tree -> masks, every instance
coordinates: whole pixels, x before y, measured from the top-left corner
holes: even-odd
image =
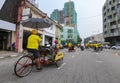
[[[80,42],[82,42],[82,38],[78,35],[78,42],[82,43]]]

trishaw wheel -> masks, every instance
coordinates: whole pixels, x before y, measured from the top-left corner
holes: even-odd
[[[30,56],[21,56],[23,57],[19,58],[17,62],[15,63],[14,70],[15,75],[19,77],[24,77],[31,73],[33,66],[33,61]]]
[[[60,67],[63,63],[63,59],[60,59],[55,62],[55,63],[57,67]]]

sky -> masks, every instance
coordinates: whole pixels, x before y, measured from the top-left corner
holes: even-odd
[[[74,1],[75,5],[75,9],[77,13],[77,27],[81,38],[83,39],[90,36],[103,32],[102,16],[102,8],[106,0],[71,0],[72,1]],[[39,3],[39,9],[46,13],[47,13],[48,16],[50,16],[50,14],[54,11],[52,10],[57,9],[62,10],[64,7],[64,3],[69,1],[69,0],[40,0],[36,1]]]

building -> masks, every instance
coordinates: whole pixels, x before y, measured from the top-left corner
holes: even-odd
[[[18,0],[0,0],[0,50],[8,50],[12,49],[10,48],[12,44],[12,43],[16,41],[15,38],[16,40],[15,36],[16,34],[15,30],[16,32],[16,27],[17,17],[18,13],[15,11],[18,11],[18,8],[20,4],[20,1]]]
[[[70,25],[68,26],[72,25],[70,26],[75,27],[77,26],[77,14],[75,8],[74,2],[72,1],[68,2],[67,1],[64,5],[64,6],[63,10],[65,19],[64,20],[64,24],[66,25]]]
[[[56,22],[47,16],[47,14],[43,12],[34,5],[28,1],[26,1],[25,4],[26,4],[23,10],[23,11],[22,15],[23,13],[22,20],[24,20],[30,18],[41,18],[48,22],[50,25],[51,23],[51,26],[43,29],[38,29],[38,33],[42,36],[42,43],[43,47],[44,45],[50,43],[48,44],[53,44],[55,39],[57,36],[58,35],[61,33],[58,31],[60,33],[56,33],[57,28],[61,29],[63,27],[61,26]],[[23,27],[23,31],[24,35],[22,35],[25,36],[27,35],[25,34],[27,30],[28,34],[32,29],[32,28]],[[24,44],[22,45],[26,47],[24,43],[24,42],[22,43]],[[23,37],[23,40],[24,41],[24,39],[25,39],[27,38],[25,37],[26,38]],[[61,27],[58,27],[59,26]]]
[[[102,10],[103,16],[103,32],[104,38],[106,42],[110,42],[111,45],[114,45],[120,43],[120,0],[106,0],[105,4],[104,5]]]
[[[56,22],[47,16],[47,14],[43,12],[39,9],[37,8],[36,4],[32,4],[36,2],[31,3],[33,2],[30,1],[36,1],[34,0],[6,0],[8,1],[0,2],[0,41],[1,39],[0,44],[0,50],[6,50],[10,48],[11,50],[12,43],[15,42],[15,48],[17,52],[21,52],[25,46],[26,42],[27,42],[27,38],[30,34],[30,33],[33,28],[25,27],[21,25],[22,20],[24,20],[30,18],[41,18],[45,20],[52,25],[46,29],[38,29],[39,36],[40,34],[43,40],[42,43],[42,45],[45,45],[46,41],[48,41],[52,43],[53,43],[54,39],[55,41],[56,36],[60,35],[59,33],[61,32],[56,33],[56,30],[60,29],[63,27],[61,26]]]
[[[85,44],[86,43],[90,41],[99,41],[104,43],[104,40],[103,33],[98,33],[100,34],[93,35],[84,39]]]
[[[64,17],[63,10],[61,10],[55,9],[50,16],[51,18],[61,24],[65,23],[64,22]]]
[[[67,42],[68,39],[72,38],[75,44],[76,43],[78,42],[78,38],[79,34],[77,28],[77,14],[75,10],[74,2],[72,1],[69,2],[66,2],[64,5],[64,6],[63,10],[60,10],[56,9],[52,12],[51,17],[53,19],[57,21],[58,23],[63,24],[63,30],[62,31],[61,38],[63,42]]]

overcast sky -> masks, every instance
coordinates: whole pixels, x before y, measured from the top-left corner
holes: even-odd
[[[103,31],[102,26],[103,26],[102,23],[102,8],[106,0],[70,0],[72,1],[74,1],[75,5],[75,9],[77,13],[77,22],[78,20],[77,25],[78,23],[77,27],[78,26],[79,33],[82,38],[86,38],[87,37],[95,34],[100,33]],[[54,9],[57,9],[62,10],[64,6],[64,3],[69,1],[69,0],[38,0],[39,2],[39,9],[48,14],[49,17],[50,15]]]

